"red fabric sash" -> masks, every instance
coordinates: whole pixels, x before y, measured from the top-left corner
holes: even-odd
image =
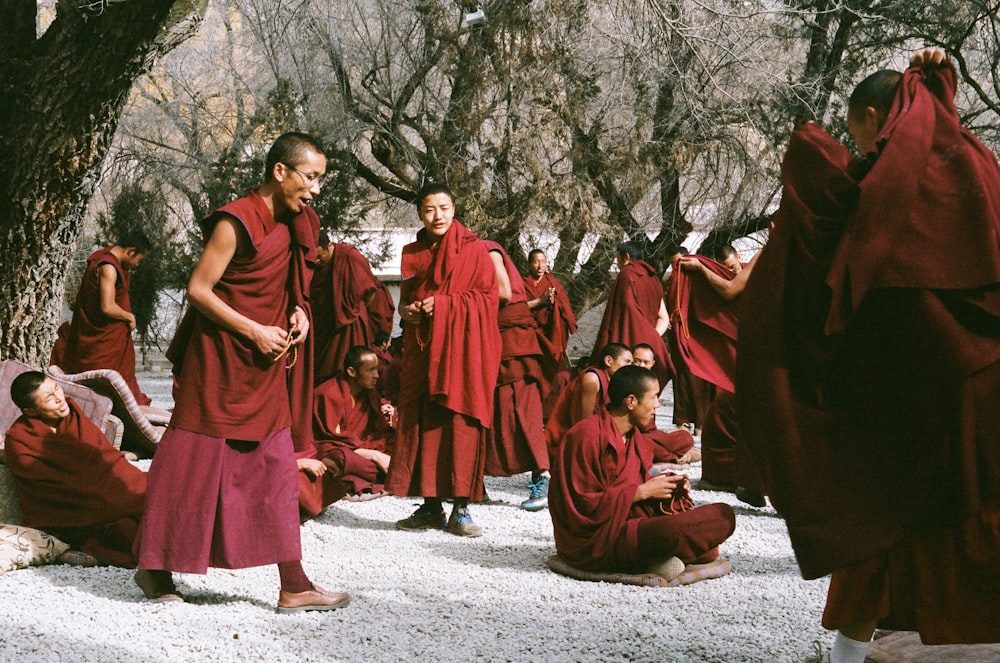
[[[484,429],[491,426],[493,411],[493,393],[496,383],[502,349],[497,316],[499,303],[495,269],[478,237],[455,220],[435,248],[422,229],[416,241],[403,248],[401,269],[404,282],[413,279],[408,285],[409,303],[435,296],[434,315],[418,324],[404,326],[404,349],[400,380],[400,410],[427,393],[435,402],[452,411],[476,419]]]
[[[712,288],[708,281],[699,274],[694,276],[677,266],[669,283],[667,303],[680,357],[693,375],[708,381],[726,391],[734,391],[738,318],[735,304],[722,298]],[[732,280],[734,274],[723,265],[709,258],[696,255],[697,259],[711,271],[726,280]]]
[[[664,293],[662,284],[654,268],[644,261],[636,260],[626,265],[621,271],[613,285],[598,334],[591,355],[591,365],[596,366],[600,352],[608,343],[615,342],[631,347],[641,343],[649,344],[654,350],[656,362],[652,370],[656,373],[662,392],[672,375],[672,364],[662,338],[655,329],[655,324]]]
[[[21,416],[8,431],[5,438],[6,464],[14,476],[17,485],[24,525],[43,529],[80,528],[113,522],[128,517],[137,518],[141,517],[146,487],[146,474],[128,462],[122,454],[112,446],[98,428],[85,416],[74,401],[67,399],[71,413],[59,423],[55,432],[39,419]]]

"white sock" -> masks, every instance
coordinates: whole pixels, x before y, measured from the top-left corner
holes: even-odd
[[[830,663],[864,663],[870,643],[853,640],[838,632],[830,656]]]

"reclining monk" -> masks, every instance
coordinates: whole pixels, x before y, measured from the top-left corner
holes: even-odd
[[[553,460],[550,508],[557,551],[563,559],[577,568],[593,571],[659,574],[670,581],[686,572],[691,580],[722,575],[729,571],[729,562],[719,559],[719,547],[735,530],[735,514],[729,505],[718,503],[695,507],[689,496],[688,477],[664,472],[651,477],[652,454],[641,430],[658,407],[659,384],[652,370],[627,365],[616,372],[608,384],[609,409],[592,415],[572,427]]]
[[[11,398],[23,413],[8,430],[5,440],[6,462],[16,483],[24,525],[47,532],[93,557],[100,563],[126,568],[138,566],[133,546],[142,513],[146,489],[146,474],[127,461],[71,399],[66,398],[60,384],[40,371],[28,371],[16,377],[11,384]],[[180,600],[169,571],[137,571],[136,583],[160,600]]]
[[[359,501],[384,495],[384,480],[390,461],[395,432],[388,423],[376,385],[378,380],[379,362],[374,352],[366,346],[353,346],[344,358],[343,371],[316,387],[313,427],[318,458],[330,469],[327,480],[344,482],[349,493]]]
[[[671,431],[662,431],[656,427],[655,411],[649,422],[642,430],[645,437],[651,445],[654,463],[666,463],[683,465],[694,462],[699,462],[702,456],[700,450],[694,447],[694,439],[690,432],[684,428]],[[656,360],[654,349],[648,344],[642,343],[632,347],[633,365],[652,370]]]
[[[619,368],[632,364],[632,354],[628,347],[619,343],[610,343],[603,347],[598,357],[596,365],[584,369],[562,390],[545,427],[545,436],[548,452],[551,460],[569,429],[575,424],[594,413],[605,410],[607,403],[607,382]]]

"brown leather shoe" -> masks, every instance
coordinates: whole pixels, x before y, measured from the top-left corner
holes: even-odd
[[[134,575],[134,580],[147,598],[153,600],[165,602],[174,601],[184,601],[184,597],[176,588],[168,571],[153,571],[139,568]]]
[[[351,598],[350,594],[339,592],[329,592],[314,584],[312,590],[298,593],[292,593],[280,590],[277,612],[285,614],[307,611],[321,611],[334,610],[350,604]]]

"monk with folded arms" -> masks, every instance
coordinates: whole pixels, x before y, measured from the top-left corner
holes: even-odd
[[[146,474],[129,462],[82,412],[75,402],[65,397],[61,385],[39,371],[28,371],[16,377],[11,384],[11,398],[23,413],[5,434],[6,463],[16,483],[24,525],[48,532],[103,563],[126,568],[136,568],[137,562],[133,549],[146,491]],[[160,600],[180,600],[168,571],[139,571],[136,579],[140,585],[158,590]]]
[[[327,591],[313,584],[302,569],[295,447],[312,445],[312,366],[309,354],[308,286],[316,260],[319,219],[308,203],[320,192],[327,162],[322,148],[308,135],[288,132],[276,139],[266,157],[265,179],[259,188],[215,211],[201,223],[207,243],[186,288],[190,305],[168,350],[177,383],[173,416],[152,461],[140,540],[139,568],[205,574],[208,567],[236,569],[277,563],[280,582],[279,613],[336,609],[350,602],[349,594]],[[313,472],[323,474],[325,466],[318,462]]]
[[[608,410],[588,417],[571,428],[553,461],[549,504],[558,554],[567,562],[580,569],[605,572],[654,573],[671,580],[685,573],[695,577],[716,577],[728,572],[728,562],[719,559],[719,547],[735,530],[735,514],[730,506],[719,503],[695,507],[688,494],[689,486],[687,476],[664,473],[650,476],[653,455],[641,431],[658,407],[659,384],[652,370],[626,365],[616,372],[608,384],[609,402]]]

